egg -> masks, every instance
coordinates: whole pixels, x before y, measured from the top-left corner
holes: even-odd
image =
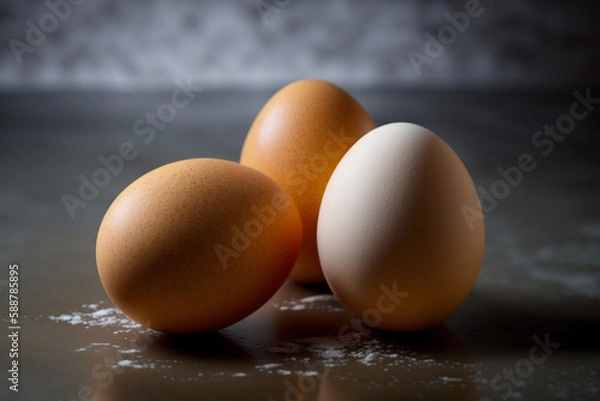
[[[292,198],[297,206],[301,216],[303,229],[303,248],[290,276],[294,280],[307,283],[316,283],[325,282],[319,261],[316,240],[317,221],[321,200],[328,181],[336,165],[348,149],[363,135],[375,127],[373,120],[358,102],[342,89],[330,83],[317,80],[303,80],[289,84],[277,92],[263,107],[252,124],[243,146],[240,163],[258,169],[275,179]]]
[[[468,295],[476,280],[484,254],[485,232],[478,195],[470,175],[456,153],[438,136],[425,128],[410,123],[393,123],[377,128],[364,136],[346,153],[336,168],[326,188],[320,209],[317,233],[319,257],[329,286],[342,304],[367,325],[389,331],[406,332],[423,330],[440,324],[458,308]]]
[[[153,329],[173,333],[197,333],[220,329],[241,320],[263,305],[278,289],[288,276],[300,251],[302,240],[300,215],[290,196],[273,180],[261,172],[234,162],[214,159],[189,159],[168,164],[151,171],[135,181],[118,196],[106,212],[99,228],[96,245],[96,257],[99,276],[108,296],[131,319]]]

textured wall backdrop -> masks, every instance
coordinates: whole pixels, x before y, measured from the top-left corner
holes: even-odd
[[[585,85],[597,85],[600,81],[600,28],[598,8],[593,1],[499,0],[482,0],[476,17],[472,17],[463,32],[443,30],[447,44],[442,51],[434,46],[426,52],[427,32],[436,38],[441,27],[450,24],[446,13],[464,12],[469,1],[315,0],[159,1],[75,0],[23,1],[2,1],[0,8],[0,86],[4,88],[49,87],[131,88],[172,86],[174,79],[190,75],[198,84],[211,87],[234,86],[273,86],[301,77],[318,77],[349,85],[504,85],[546,87]],[[408,54],[411,50],[424,56],[419,74],[411,64]]]

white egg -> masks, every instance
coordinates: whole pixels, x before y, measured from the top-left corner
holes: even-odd
[[[413,331],[425,329],[441,323],[464,301],[474,284],[479,271],[484,251],[485,233],[480,203],[471,177],[455,152],[439,137],[425,128],[410,123],[393,123],[374,129],[354,144],[337,166],[326,188],[320,209],[317,232],[318,251],[324,274],[333,292],[344,306],[370,326],[392,331]]]

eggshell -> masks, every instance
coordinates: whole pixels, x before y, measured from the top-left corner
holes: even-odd
[[[169,164],[151,171],[134,182],[119,195],[107,211],[99,229],[96,248],[97,265],[101,281],[109,297],[127,316],[144,325],[160,331],[176,333],[196,333],[219,329],[234,323],[256,310],[272,296],[289,275],[301,247],[301,220],[293,201],[272,179],[260,172],[234,162],[214,159],[190,159]]]
[[[243,147],[240,162],[257,169],[272,177],[290,194],[298,208],[302,219],[304,237],[303,248],[290,277],[297,281],[311,283],[325,282],[319,262],[316,241],[316,228],[320,203],[328,180],[335,167],[344,154],[362,135],[375,127],[374,122],[362,106],[347,93],[331,83],[315,80],[303,80],[292,83],[278,91],[264,106],[251,126]]]
[[[473,286],[479,271],[484,251],[485,235],[480,203],[473,182],[459,157],[441,138],[425,128],[410,123],[394,123],[377,128],[363,137],[348,151],[335,170],[327,186],[320,209],[318,228],[318,249],[325,276],[333,292],[344,306],[370,326],[392,331],[416,331],[434,326],[444,321],[465,299]]]

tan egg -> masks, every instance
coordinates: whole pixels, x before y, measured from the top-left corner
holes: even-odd
[[[456,153],[438,136],[423,127],[406,123],[395,123],[379,127],[361,138],[340,161],[327,186],[320,210],[318,229],[319,254],[328,285],[344,306],[370,326],[392,331],[415,331],[429,328],[441,323],[465,300],[476,280],[484,254],[485,232],[479,199],[471,177]]]
[[[319,208],[326,185],[335,167],[344,154],[361,136],[375,127],[373,120],[358,102],[347,93],[331,83],[315,80],[303,80],[292,83],[278,91],[264,106],[251,126],[243,147],[240,162],[257,169],[272,177],[290,194],[298,208],[302,219],[303,229],[303,248],[290,277],[296,281],[310,283],[324,282],[324,277],[319,262],[316,241],[316,230]]]
[[[197,333],[219,329],[237,322],[263,305],[278,289],[288,276],[301,248],[301,220],[296,207],[291,199],[274,180],[260,172],[234,162],[214,159],[190,159],[169,164],[151,171],[134,182],[119,195],[108,210],[99,228],[96,247],[96,256],[99,275],[108,296],[127,316],[144,325],[160,331],[176,333]]]

